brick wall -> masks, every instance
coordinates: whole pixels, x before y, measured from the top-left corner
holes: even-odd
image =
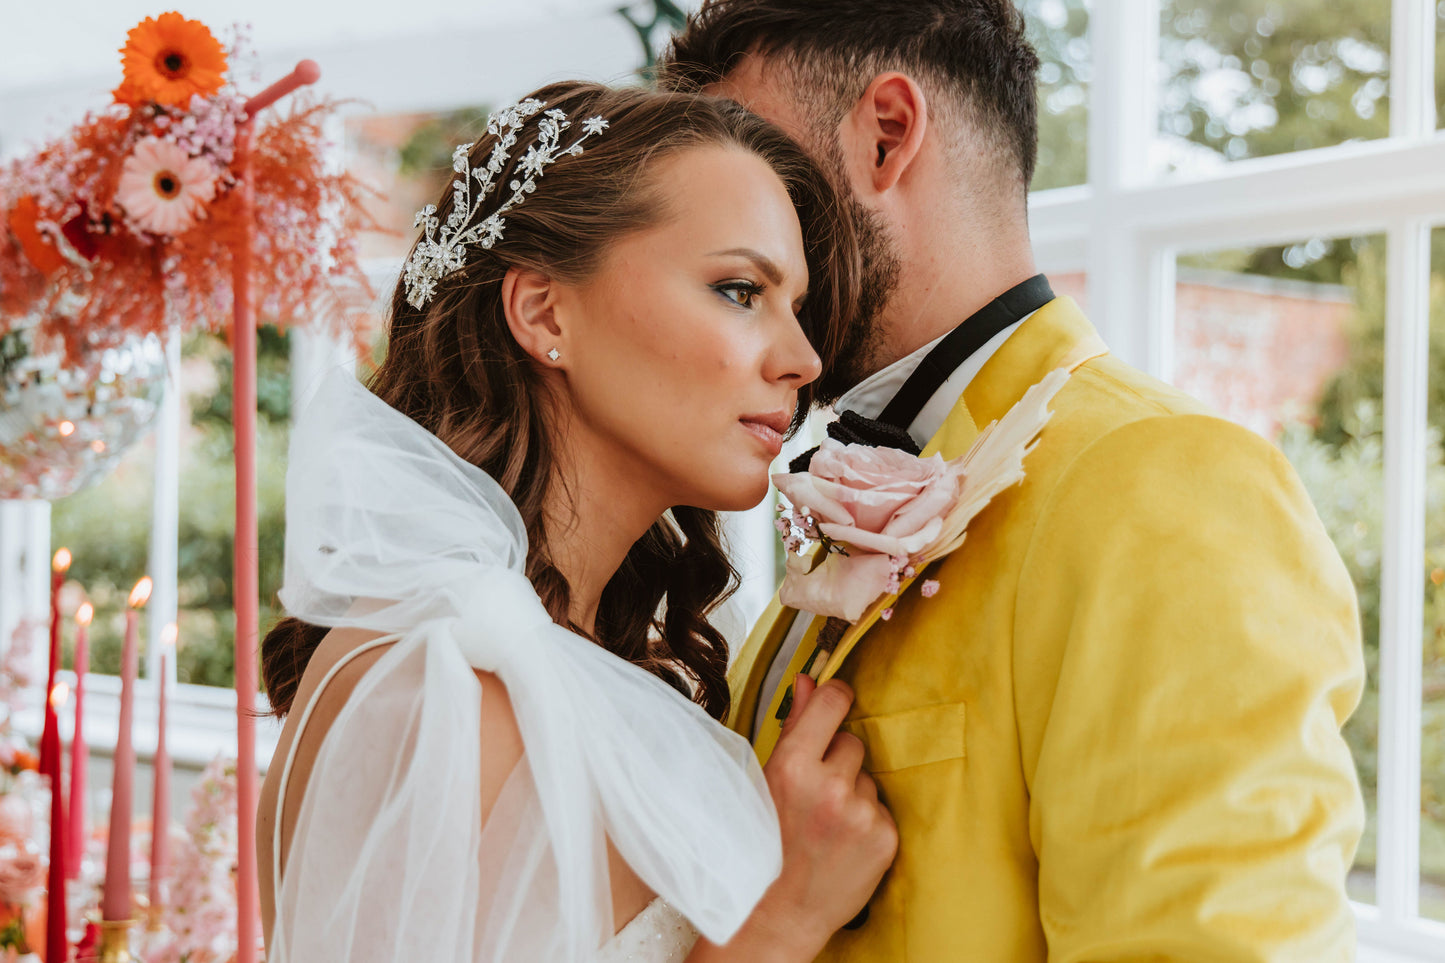
[[[1180,269],[1177,276],[1175,318],[1175,359],[1173,383],[1233,420],[1273,439],[1290,420],[1309,420],[1331,376],[1348,361],[1347,325],[1354,308],[1351,290],[1343,286],[1289,281],[1248,275]],[[1087,278],[1082,272],[1050,274],[1056,292],[1075,298],[1087,312]]]

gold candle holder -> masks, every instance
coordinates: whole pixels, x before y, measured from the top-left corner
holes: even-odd
[[[111,921],[105,919],[99,923],[99,938],[95,957],[89,958],[97,963],[141,963],[140,958],[131,950],[131,929],[135,926],[136,920]]]

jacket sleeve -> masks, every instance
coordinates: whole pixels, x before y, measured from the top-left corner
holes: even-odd
[[[1023,766],[1031,794],[1030,831],[1039,865],[1039,901],[1051,963],[1122,961],[1311,961],[1353,960],[1355,927],[1343,884],[1365,821],[1357,777],[1340,729],[1358,702],[1364,679],[1358,612],[1350,579],[1295,473],[1275,447],[1242,428],[1206,415],[1157,416],[1116,429],[1087,448],[1066,471],[1039,519],[1022,573],[1015,619],[1015,674]]]

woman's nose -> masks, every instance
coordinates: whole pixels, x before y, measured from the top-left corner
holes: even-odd
[[[766,374],[769,380],[783,381],[797,387],[810,383],[818,378],[821,372],[821,361],[795,318],[789,315],[784,324],[779,325],[779,335],[770,354],[769,370]]]

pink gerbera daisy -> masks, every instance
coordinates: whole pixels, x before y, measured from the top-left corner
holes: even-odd
[[[140,141],[124,163],[116,199],[137,226],[151,234],[180,235],[205,215],[205,206],[215,195],[215,173],[206,161],[189,156],[185,150],[173,143],[154,137],[149,137]]]

